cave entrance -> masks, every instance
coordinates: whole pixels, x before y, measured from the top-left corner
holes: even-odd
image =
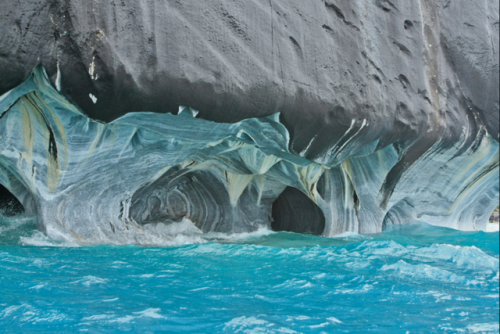
[[[0,215],[9,216],[13,216],[24,213],[24,208],[20,201],[7,189],[0,183]]]
[[[282,231],[321,236],[325,228],[325,217],[321,209],[308,197],[298,189],[291,187],[287,187],[283,193],[274,201],[272,208],[272,215],[273,221],[271,225],[273,230],[277,232]]]

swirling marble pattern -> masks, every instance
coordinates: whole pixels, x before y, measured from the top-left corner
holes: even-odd
[[[345,232],[371,233],[380,231],[386,225],[401,224],[415,220],[467,230],[484,229],[490,214],[497,205],[499,196],[499,146],[483,126],[465,128],[458,142],[443,139],[427,147],[424,143],[401,146],[396,143],[384,146],[377,141],[359,148],[352,154],[357,140],[352,136],[338,142],[312,161],[289,151],[290,135],[279,119],[279,114],[263,118],[250,118],[237,123],[217,123],[196,118],[197,112],[189,107],[180,107],[178,115],[145,112],[128,114],[108,124],[91,119],[53,88],[43,68],[39,66],[27,81],[0,97],[0,183],[19,199],[27,211],[38,215],[39,228],[53,238],[69,239],[82,244],[116,243],[156,244],[173,237],[153,228],[159,224],[175,224],[185,218],[190,219],[203,232],[249,232],[263,227],[272,228],[273,217],[311,217],[310,228],[304,227],[303,219],[287,230],[330,236]],[[302,195],[294,197],[291,205],[272,205],[287,188]]]

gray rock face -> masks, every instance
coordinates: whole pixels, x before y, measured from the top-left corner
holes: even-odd
[[[321,209],[325,221],[324,236],[350,231],[366,233],[379,231],[383,226],[421,218],[432,223],[467,229],[481,228],[498,202],[499,78],[499,1],[432,0],[407,1],[399,0],[339,1],[300,0],[128,1],[47,0],[38,2],[25,1],[4,3],[0,16],[0,95],[25,82],[36,65],[43,63],[54,86],[92,119],[111,122],[134,110],[176,114],[182,104],[198,110],[200,119],[229,123],[281,113],[277,124],[286,126],[289,153],[313,165],[322,170],[318,178],[299,183],[300,178],[271,175],[241,168],[232,171],[237,181],[218,178],[229,167],[193,172],[174,182],[166,176],[156,179],[150,174],[123,195],[118,188],[113,196],[134,202],[127,215],[139,225],[194,216],[201,230],[215,228],[212,221],[206,228],[202,219],[216,219],[193,211],[205,193],[228,193],[212,200],[222,231],[232,218],[254,223],[238,227],[243,231],[270,224],[273,201],[289,186],[300,190]],[[0,182],[20,200],[26,209],[50,220],[44,204],[56,191],[61,197],[72,183],[52,185],[42,196],[38,189],[42,184],[24,180],[30,174],[13,165],[12,142],[0,151]],[[246,185],[237,211],[228,184],[250,182],[241,175],[273,179],[263,200]],[[82,136],[84,144],[71,146],[56,134],[49,142],[77,157],[92,148],[93,136]],[[23,124],[20,107],[15,101],[3,102],[2,116]],[[80,192],[78,201],[90,201],[95,191]],[[50,83],[43,83],[35,90],[48,95]],[[85,219],[96,221],[108,215],[94,212]],[[70,126],[64,113],[56,113],[61,123]],[[50,150],[34,152],[48,161]],[[279,197],[286,203],[295,203],[297,197],[285,198]],[[179,171],[187,166],[169,161]],[[74,235],[96,236],[89,230]],[[69,217],[61,217],[61,227],[68,223]],[[59,108],[73,110],[66,101]],[[11,108],[20,114],[7,117]],[[9,132],[10,140],[17,141],[13,132]],[[80,177],[64,181],[82,182]],[[286,166],[286,174],[296,167]],[[15,146],[22,153],[27,147]],[[60,173],[75,173],[60,168]],[[287,158],[293,166],[298,162]]]
[[[0,95],[27,79],[36,64],[42,63],[55,81],[58,61],[61,69],[62,92],[93,118],[110,121],[130,111],[177,112],[178,105],[188,105],[200,111],[200,117],[221,122],[232,122],[281,112],[286,125],[292,133],[292,150],[300,152],[317,136],[307,153],[312,158],[317,157],[343,133],[355,118],[357,129],[365,118],[371,126],[358,135],[357,141],[367,143],[376,138],[386,145],[399,140],[410,143],[423,137],[436,141],[446,135],[452,140],[457,138],[466,124],[476,118],[498,141],[499,89],[499,1],[434,0],[404,1],[373,0],[351,1],[290,0],[134,1],[45,0],[36,2],[24,1],[2,3],[0,47]],[[95,105],[89,95],[97,97]]]

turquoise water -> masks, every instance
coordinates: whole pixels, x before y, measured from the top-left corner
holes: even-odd
[[[0,332],[27,333],[81,332],[102,333],[114,332],[265,333],[430,333],[499,333],[499,233],[463,232],[421,224],[412,224],[387,230],[383,233],[369,236],[345,235],[333,239],[264,231],[242,235],[210,235],[203,237],[186,234],[175,239],[175,247],[98,246],[90,247],[77,247],[49,240],[35,230],[33,219],[20,217],[10,218],[0,217]]]

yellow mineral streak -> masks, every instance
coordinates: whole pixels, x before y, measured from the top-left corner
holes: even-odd
[[[91,158],[97,146],[100,141],[103,134],[103,132],[106,128],[106,125],[99,123],[97,123],[97,132],[95,137],[91,144],[89,149],[85,160],[83,163],[84,164]]]
[[[63,160],[64,165],[60,170],[65,171],[67,167],[69,154],[68,149],[67,139],[64,125],[57,116],[55,112],[47,105],[43,99],[37,98],[37,102],[45,106],[45,111],[49,113],[52,117],[51,118],[54,123],[55,127],[57,130],[57,137],[55,138],[58,143],[58,158],[60,164]],[[64,150],[61,153],[61,147]]]
[[[300,181],[303,187],[306,191],[306,195],[317,204],[318,197],[320,196],[317,190],[317,183],[325,171],[324,167],[318,164],[312,164],[305,167],[295,166]]]
[[[38,100],[37,96],[33,93],[29,93],[21,98],[20,101],[23,107],[31,114],[36,121],[37,122],[33,122],[33,126],[32,129],[37,130],[35,133],[42,136],[44,140],[46,147],[45,149],[48,149],[49,145],[50,132],[47,126],[46,121],[41,113],[43,112],[38,105],[34,105],[32,101],[37,102]],[[47,188],[49,192],[56,192],[60,177],[60,169],[58,159],[49,153],[47,167]],[[31,146],[36,145],[35,140]]]
[[[46,74],[41,76],[36,75],[34,78],[34,82],[39,92],[43,98],[47,97],[53,100],[56,104],[60,104],[64,107],[65,111],[72,112],[82,116],[85,116],[77,107],[73,105],[54,89],[51,84]]]
[[[226,178],[228,190],[230,198],[230,201],[233,206],[236,206],[240,197],[244,191],[250,183],[254,177],[253,175],[234,174],[226,171]]]
[[[33,135],[35,132],[34,126],[32,125],[29,112],[24,104],[20,104],[19,108],[21,116],[21,119],[24,136],[24,148],[23,157],[25,161],[28,166],[32,166],[33,156]]]
[[[275,164],[283,160],[273,155],[267,155],[260,152],[254,147],[250,146],[248,150],[243,150],[239,153],[242,160],[246,165],[253,169],[256,175],[263,175],[269,171]]]
[[[51,155],[49,155],[48,163],[47,180],[47,185],[49,192],[56,192],[57,190],[60,177],[60,173],[59,164],[57,160]]]
[[[107,139],[107,146],[108,150],[112,150],[112,148],[113,148],[117,138],[117,133],[119,129],[119,125],[115,123],[111,124],[113,125],[108,125],[107,128],[110,133],[111,133],[109,137]]]
[[[257,188],[258,192],[258,194],[257,205],[261,206],[261,201],[265,187],[265,180],[264,176],[260,175],[258,175],[254,177],[254,183]]]

